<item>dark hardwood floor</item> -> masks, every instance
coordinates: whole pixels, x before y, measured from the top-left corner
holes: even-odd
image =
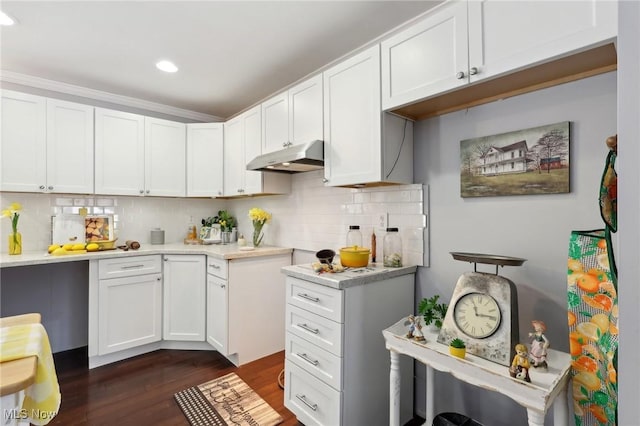
[[[90,370],[87,365],[86,350],[76,350],[54,355],[62,397],[59,413],[49,425],[103,425],[107,426],[190,425],[173,398],[174,393],[232,372],[237,374],[283,417],[285,426],[301,425],[292,413],[284,407],[283,391],[278,385],[278,376],[284,365],[284,351],[237,368],[215,351],[161,350]]]

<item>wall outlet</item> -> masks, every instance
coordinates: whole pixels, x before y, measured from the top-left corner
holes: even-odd
[[[388,214],[386,213],[382,213],[378,215],[378,220],[377,227],[386,230],[388,223]]]

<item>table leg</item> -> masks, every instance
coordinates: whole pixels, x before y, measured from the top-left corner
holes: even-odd
[[[554,416],[554,426],[569,426],[569,416],[568,407],[567,392],[566,388],[563,388],[556,397],[553,404]]]
[[[389,396],[390,400],[390,409],[389,413],[390,417],[389,424],[391,426],[400,426],[400,398],[401,382],[399,360],[399,354],[391,349],[390,351],[390,359],[391,363],[390,368],[390,392]]]
[[[529,408],[527,409],[528,421],[528,425],[531,426],[544,426],[545,413],[543,412]]]
[[[426,368],[426,401],[425,413],[426,421],[423,425],[432,425],[435,416],[434,411],[434,369],[427,365]]]

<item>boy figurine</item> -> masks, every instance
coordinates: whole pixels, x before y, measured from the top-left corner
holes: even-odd
[[[523,344],[518,344],[515,346],[516,354],[513,359],[511,367],[509,369],[510,376],[518,379],[523,380],[529,383],[531,382],[528,371],[530,367],[530,364],[528,356],[528,351],[527,347]]]

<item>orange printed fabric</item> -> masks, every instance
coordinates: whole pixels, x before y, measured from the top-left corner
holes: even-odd
[[[616,364],[618,343],[618,304],[615,271],[612,254],[603,229],[594,231],[573,231],[570,240],[568,264],[568,322],[570,334],[570,350],[572,361],[571,375],[573,379],[572,393],[575,421],[576,426],[585,426],[616,425],[618,393]]]

